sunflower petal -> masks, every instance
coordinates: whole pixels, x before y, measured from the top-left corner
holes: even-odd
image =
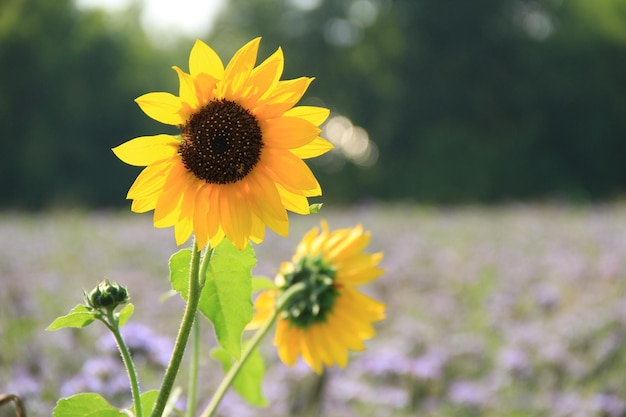
[[[330,110],[325,108],[313,106],[298,106],[290,109],[285,112],[282,116],[289,117],[296,117],[304,119],[312,123],[316,126],[320,126],[328,117],[330,113]]]
[[[262,128],[264,145],[281,149],[288,149],[301,147],[306,145],[316,138],[320,131],[320,129],[310,122],[301,118],[291,117],[281,117],[265,121],[261,124]]]
[[[312,141],[304,146],[298,148],[290,149],[293,154],[302,159],[307,159],[316,157],[324,154],[335,147],[328,141],[320,137],[317,137]]]
[[[276,187],[276,184],[264,175],[260,173],[250,176],[246,180],[249,190],[253,211],[260,220],[277,233],[282,236],[287,236],[289,224],[287,214],[279,192]]]
[[[192,77],[197,78],[199,74],[207,74],[215,79],[222,79],[224,76],[224,67],[222,61],[214,50],[200,40],[197,39],[190,53],[189,64],[190,73]]]
[[[112,149],[115,155],[121,160],[129,165],[140,166],[145,166],[150,165],[162,160],[169,158],[177,153],[180,142],[172,136],[164,134],[153,136],[145,136],[136,138],[126,142]]]
[[[281,48],[278,48],[276,52],[269,57],[257,67],[253,69],[247,81],[243,91],[247,92],[246,97],[242,101],[242,105],[247,108],[255,108],[257,101],[269,91],[277,85],[284,69],[284,56]]]
[[[271,148],[267,148],[263,150],[261,158],[264,167],[274,181],[280,184],[289,191],[296,192],[300,192],[308,196],[314,196],[321,195],[321,188],[315,177],[307,165],[299,158],[288,151]]]
[[[276,187],[280,195],[282,203],[286,209],[295,213],[303,215],[307,215],[310,214],[309,202],[306,197],[299,194],[292,193],[292,192],[287,190],[279,184],[276,184]]]
[[[220,210],[220,224],[229,240],[240,250],[244,249],[248,241],[250,235],[252,223],[251,215],[249,205],[242,194],[237,185],[231,185],[221,187],[221,196],[219,208]]]
[[[286,80],[278,82],[275,88],[270,91],[264,98],[257,103],[257,107],[253,110],[254,114],[260,119],[270,119],[282,116],[285,112],[293,107],[302,97],[314,78],[302,77],[294,80]]]
[[[237,51],[227,66],[224,72],[223,82],[220,91],[220,96],[225,97],[233,98],[237,97],[249,77],[256,62],[258,49],[261,38],[259,37],[249,42]]]
[[[183,111],[188,110],[194,110],[198,108],[198,100],[196,92],[195,82],[193,77],[183,71],[177,66],[171,67],[176,71],[179,78],[179,96],[181,103],[183,106]]]
[[[177,126],[183,124],[184,120],[179,113],[183,106],[180,98],[169,93],[165,92],[155,92],[145,94],[134,100],[140,107],[144,113],[155,120],[165,124],[173,125]]]
[[[148,166],[140,173],[127,193],[127,198],[132,199],[144,199],[156,193],[159,193],[163,188],[168,175],[173,165],[173,164],[168,161],[163,162]]]

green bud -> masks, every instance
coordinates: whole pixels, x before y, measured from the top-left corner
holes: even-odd
[[[323,203],[316,203],[310,205],[309,210],[310,214],[318,214],[322,207]]]
[[[119,305],[128,302],[129,298],[127,289],[117,283],[105,279],[105,280],[99,283],[89,294],[85,294],[87,304],[94,309],[99,309],[104,308],[108,310],[113,310]]]

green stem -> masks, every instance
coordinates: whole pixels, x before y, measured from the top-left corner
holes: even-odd
[[[302,283],[298,283],[291,287],[278,298],[275,309],[272,315],[261,328],[258,329],[249,342],[243,352],[240,360],[234,363],[216,390],[210,402],[199,417],[210,417],[213,415],[226,392],[232,384],[238,373],[257,346],[267,333],[290,298],[295,294],[302,291],[307,287]]]
[[[196,410],[196,403],[197,385],[199,365],[200,335],[199,321],[196,312],[196,318],[193,325],[193,329],[191,347],[191,353],[189,377],[188,390],[188,394],[186,412],[186,417],[194,417]]]
[[[191,259],[188,296],[186,307],[169,364],[164,376],[151,417],[161,417],[166,404],[171,392],[186,348],[189,336],[196,316],[201,290],[199,279],[199,273],[200,253],[194,238]]]
[[[196,320],[194,321],[192,338],[190,367],[188,393],[186,413],[186,417],[194,417],[196,410],[196,405],[197,385],[199,366],[200,336],[200,331],[198,318],[196,312]],[[214,250],[209,246],[206,251],[202,259],[200,266],[199,274],[198,278],[200,287],[203,288],[206,278],[206,273]]]
[[[114,316],[113,310],[107,310],[106,316],[106,320],[102,320],[111,331],[115,338],[125,366],[127,371],[130,382],[136,417],[143,417],[143,413],[140,398],[140,391],[136,369],[129,350],[121,334],[119,324],[118,318]]]

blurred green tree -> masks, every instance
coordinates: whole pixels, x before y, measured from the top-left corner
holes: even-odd
[[[618,197],[626,188],[626,165],[622,160],[626,147],[626,0],[478,0],[471,2],[445,0],[231,0],[206,40],[225,58],[253,36],[264,36],[260,56],[267,56],[279,45],[286,51],[286,79],[304,74],[317,77],[303,102],[328,106],[338,118],[326,125],[339,150],[313,161],[327,201],[352,202],[362,199],[391,199],[439,203],[488,202],[535,198],[600,199]],[[155,49],[140,28],[138,7],[112,19],[104,13],[77,11],[70,0],[11,0],[0,3],[0,124],[4,127],[0,144],[0,206],[36,208],[76,204],[96,206],[126,204],[123,197],[138,170],[119,163],[109,149],[133,136],[164,132],[166,127],[148,119],[131,100],[154,89],[176,92],[176,79],[168,66],[184,65],[191,41],[172,43],[172,47]],[[371,158],[354,157],[364,144],[370,144]]]
[[[160,55],[155,54],[142,31],[132,26],[132,15],[128,21],[109,22],[103,12],[78,12],[70,0],[11,0],[0,4],[0,122],[3,128],[0,146],[0,186],[2,190],[0,201],[2,206],[40,208],[52,205],[101,205],[122,204],[134,170],[125,168],[109,150],[129,137],[155,129],[131,100],[151,88],[168,70]]]
[[[485,201],[546,197],[585,198],[608,198],[618,196],[626,187],[626,167],[621,158],[626,150],[626,0],[576,1],[477,0],[469,3],[450,0],[265,0],[254,2],[233,0],[214,33],[215,42],[264,35],[266,47],[282,45],[288,57],[286,72],[318,76],[310,92],[324,98],[334,111],[348,115],[355,123],[365,127],[381,152],[378,163],[368,168],[347,164],[339,171],[321,175],[327,197],[352,202],[360,196],[438,202]]]

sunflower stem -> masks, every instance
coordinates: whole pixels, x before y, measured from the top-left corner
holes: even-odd
[[[196,312],[196,318],[194,321],[192,330],[191,353],[189,373],[188,390],[186,413],[186,417],[193,417],[196,410],[196,403],[197,385],[199,365],[199,355],[200,335],[199,322]]]
[[[171,392],[177,375],[197,313],[201,290],[199,277],[200,253],[198,249],[197,243],[194,238],[191,259],[187,305],[181,323],[169,364],[167,368],[152,412],[150,417],[161,417]]]
[[[100,319],[114,335],[116,341],[124,363],[129,378],[134,406],[135,417],[143,417],[143,412],[140,397],[140,391],[137,373],[129,350],[121,334],[118,316],[117,318],[112,310],[106,310],[106,314]]]
[[[281,294],[277,301],[275,310],[272,315],[265,323],[253,336],[242,353],[241,359],[233,364],[216,390],[210,402],[199,417],[211,417],[215,412],[224,395],[232,384],[241,369],[247,360],[273,325],[278,316],[292,296],[306,289],[305,283],[297,283]]]

